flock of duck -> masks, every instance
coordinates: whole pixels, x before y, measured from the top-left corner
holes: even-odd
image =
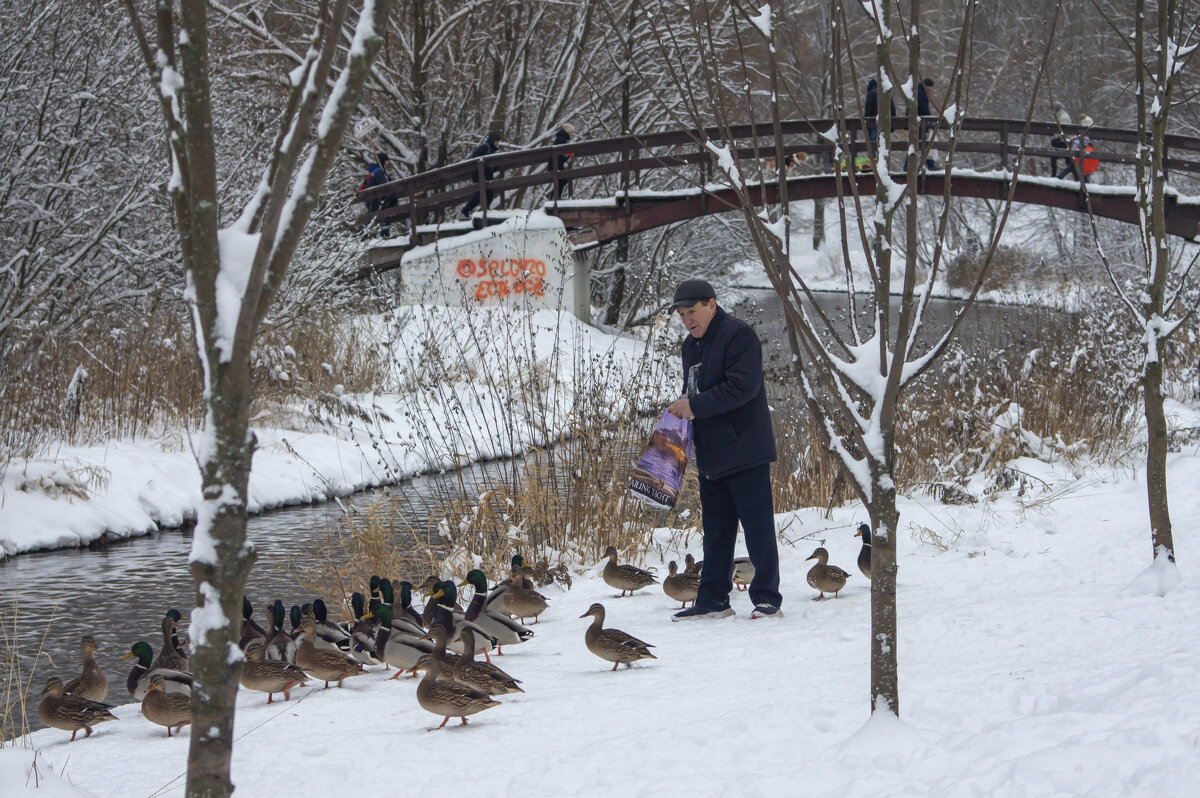
[[[350,595],[354,621],[333,623],[322,599],[290,608],[291,631],[284,630],[285,610],[281,599],[266,605],[266,628],[255,621],[253,604],[243,596],[243,622],[239,644],[245,656],[239,681],[243,688],[266,693],[270,704],[277,692],[290,701],[290,690],[314,680],[341,686],[345,679],[366,673],[366,666],[383,665],[397,670],[391,678],[424,674],[416,689],[419,706],[442,719],[439,730],[454,716],[466,726],[468,716],[500,705],[493,696],[522,692],[521,682],[491,662],[491,653],[527,642],[535,633],[524,624],[531,617],[535,625],[550,603],[535,587],[530,570],[519,554],[512,559],[511,577],[490,589],[481,569],[470,570],[461,584],[431,576],[417,589],[429,596],[421,612],[412,606],[413,583],[371,576],[368,598],[358,591]],[[167,729],[167,737],[191,722],[190,695],[193,679],[179,625],[187,619],[172,608],[161,618],[163,645],[156,658],[149,643],[138,640],[121,659],[136,659],[125,681],[129,696],[140,703],[144,718]],[[66,684],[58,677],[50,677],[40,695],[39,718],[48,727],[90,736],[95,725],[116,719],[105,702],[110,684],[93,657],[101,648],[90,634],[81,639],[82,674]],[[583,641],[590,652],[617,667],[654,657],[651,644],[618,629],[605,627],[605,606],[595,602],[580,618],[592,618]],[[623,596],[659,582],[653,573],[619,561],[617,549],[609,545],[601,578]],[[665,594],[685,606],[695,602],[702,566],[688,554],[683,572],[673,560],[662,586]],[[808,559],[819,560],[806,577],[813,588],[836,595],[850,575],[829,563],[827,550],[819,547]],[[735,560],[734,583],[743,590],[755,576],[748,558]],[[857,534],[864,539],[857,565],[870,579],[870,531],[864,523]],[[458,605],[458,587],[472,586],[475,595],[464,609]]]

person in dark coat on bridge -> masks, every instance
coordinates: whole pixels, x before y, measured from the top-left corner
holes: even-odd
[[[564,123],[556,133],[552,142],[553,147],[567,144],[574,137],[575,129],[571,123]],[[570,168],[572,157],[572,153],[559,153],[556,158],[552,157],[547,162],[547,170],[553,171],[557,160],[558,171],[561,173]],[[547,198],[553,201],[561,197],[563,190],[568,188],[571,182],[570,178],[560,177],[549,192]]]
[[[385,169],[389,161],[389,156],[385,153],[378,153],[375,162],[368,164],[368,173],[358,190],[360,191],[387,184],[391,179]],[[392,193],[385,196],[363,200],[368,212],[375,213],[383,209],[394,207],[398,204],[397,194]],[[383,222],[380,232],[383,237],[388,237],[391,232],[387,222]]]
[[[872,145],[873,152],[878,135],[877,126],[873,123],[878,115],[878,81],[872,77],[867,84],[864,102],[863,115],[866,120],[868,138]],[[895,103],[888,97],[892,117],[896,114]]]
[[[467,159],[481,158],[496,153],[498,149],[498,145],[502,138],[499,132],[493,131],[488,133],[486,139],[473,149]],[[473,210],[477,207],[479,202],[478,192],[465,204],[460,213],[463,219],[469,219]],[[484,180],[489,181],[501,174],[485,161],[484,170]],[[486,201],[487,207],[491,207],[493,198],[497,193],[503,199],[503,192],[498,192],[488,188],[486,192]],[[473,182],[478,183],[478,172],[472,174]]]
[[[730,605],[735,544],[740,520],[755,573],[748,592],[755,605],[751,618],[782,617],[779,570],[769,466],[776,458],[776,447],[764,383],[761,342],[751,326],[718,307],[713,287],[706,280],[690,279],[679,283],[672,304],[689,334],[681,346],[685,394],[666,409],[676,417],[692,419],[702,515],[704,564],[694,606],[674,614],[673,620],[721,618],[735,614]]]
[[[937,120],[931,110],[928,89],[932,89],[934,82],[932,78],[925,78],[917,84],[917,111],[919,119],[918,124],[918,140],[917,144],[918,150],[924,149],[932,131],[936,125]],[[933,170],[937,168],[931,150],[925,161],[927,170]],[[904,165],[907,172],[907,157]]]

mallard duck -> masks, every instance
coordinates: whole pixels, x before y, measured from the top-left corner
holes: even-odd
[[[825,548],[819,546],[806,560],[818,559],[818,563],[810,569],[807,575],[807,581],[810,586],[820,591],[820,595],[813,600],[820,600],[824,598],[824,592],[832,592],[837,598],[837,593],[843,588],[850,574],[837,566],[828,565],[829,554]]]
[[[347,654],[350,649],[350,638],[348,630],[344,629],[339,625],[328,620],[328,612],[325,602],[319,598],[312,601],[312,618],[314,622],[315,636],[314,645],[319,650],[340,651]],[[303,617],[302,619],[301,629],[303,633]]]
[[[594,654],[602,659],[614,663],[612,670],[616,671],[618,666],[623,663],[632,668],[632,662],[647,658],[657,659],[649,650],[653,646],[620,630],[603,628],[605,609],[601,603],[594,603],[580,618],[592,617],[593,621],[586,630],[585,641],[587,648]]]
[[[753,564],[748,557],[734,558],[733,565],[732,581],[739,591],[746,591],[754,578],[756,572]]]
[[[151,677],[141,704],[143,715],[152,722],[167,728],[168,737],[172,737],[172,727],[177,733],[183,726],[191,724],[190,695],[167,692],[165,688],[165,681],[162,675],[155,673]]]
[[[366,673],[362,665],[341,652],[316,648],[314,641],[316,637],[316,624],[314,619],[305,619],[302,625],[305,635],[304,641],[298,646],[296,656],[296,665],[312,678],[324,681],[327,690],[331,681],[336,681],[340,689],[344,679]]]
[[[670,561],[668,566],[669,574],[663,581],[663,590],[670,598],[681,602],[681,608],[686,607],[688,602],[695,603],[700,582],[700,575],[693,573],[679,573],[676,561]]]
[[[297,645],[296,641],[284,630],[285,612],[282,600],[277,599],[266,606],[265,613],[270,623],[267,633],[264,651],[264,655],[266,659],[294,664]]]
[[[187,672],[189,668],[187,659],[176,647],[177,638],[176,633],[179,627],[179,623],[169,611],[162,620],[163,647],[152,665],[152,669],[166,669]]]
[[[857,560],[858,567],[861,573],[869,580],[872,578],[871,571],[871,531],[870,526],[866,523],[861,523],[855,536],[862,538],[862,545]]]
[[[484,692],[452,680],[438,680],[442,666],[439,657],[444,651],[444,636],[440,645],[435,641],[435,653],[422,655],[416,664],[415,669],[424,671],[425,675],[417,687],[418,702],[422,708],[436,715],[443,715],[444,719],[437,729],[443,728],[451,716],[459,716],[462,720],[462,725],[467,725],[467,717],[500,704]]]
[[[177,692],[190,694],[193,678],[191,673],[170,669],[154,668],[152,664],[153,660],[153,652],[151,647],[146,641],[139,641],[131,646],[130,651],[120,657],[122,659],[137,658],[138,661],[129,672],[126,684],[129,695],[140,702],[144,697],[152,675],[161,675],[164,679],[164,688],[166,692]]]
[[[503,656],[502,645],[516,645],[525,641],[534,636],[534,632],[528,629],[520,623],[496,611],[491,610],[486,606],[489,594],[486,576],[480,569],[472,569],[466,576],[465,581],[458,586],[472,585],[475,593],[465,612],[465,618],[479,626],[496,640],[497,654]]]
[[[372,613],[378,605],[382,603],[381,592],[381,578],[377,575],[372,575],[369,580],[369,601],[367,605],[367,611]]]
[[[516,572],[509,580],[507,589],[503,594],[502,599],[504,610],[519,619],[523,625],[526,617],[534,617],[534,623],[538,623],[540,615],[548,608],[548,598],[535,590],[524,587],[525,576]]]
[[[603,579],[610,586],[621,591],[620,597],[624,596],[627,591],[631,596],[634,591],[648,586],[657,583],[657,578],[651,573],[630,564],[618,564],[618,550],[611,545],[606,548],[604,556],[609,559],[602,572]]]
[[[412,583],[406,580],[393,581],[393,590],[398,584],[399,590],[392,603],[392,609],[393,619],[397,621],[402,620],[409,621],[421,629],[426,628],[421,625],[422,619],[421,613],[412,606]]]
[[[533,580],[534,572],[532,568],[524,563],[522,555],[516,553],[511,560],[509,578],[501,580],[488,593],[486,605],[488,609],[501,613],[505,612],[503,605],[503,594],[507,592],[512,575],[520,574],[522,578],[522,586],[528,590],[536,590],[536,585]]]
[[[426,596],[426,602],[421,615],[421,624],[424,628],[428,629],[433,621],[434,615],[439,605],[433,597],[433,595],[441,585],[441,581],[436,575],[432,574],[416,589]]]
[[[490,695],[524,692],[520,686],[520,682],[493,664],[486,662],[482,663],[474,661],[474,633],[469,629],[465,629],[461,632],[465,645],[464,653],[460,655],[452,671],[453,679],[458,682]],[[445,630],[438,625],[429,633],[434,637],[435,653],[439,646],[445,649]]]
[[[241,633],[238,646],[244,650],[251,641],[257,639],[265,642],[267,635],[267,631],[252,618],[253,612],[253,607],[247,596],[243,595],[243,621]]]
[[[82,674],[66,685],[65,690],[66,694],[97,702],[103,702],[106,697],[108,689],[108,679],[95,662],[94,652],[102,650],[91,635],[81,637],[80,648],[82,660]]]
[[[439,583],[429,600],[434,609],[430,616],[430,630],[439,625],[447,630],[451,649],[457,654],[463,653],[463,646],[459,632],[466,627],[474,630],[478,644],[474,653],[485,652],[495,645],[495,639],[479,626],[465,618],[465,614],[457,609],[457,585],[451,580],[446,580]]]
[[[273,703],[273,692],[282,692],[286,700],[290,700],[290,689],[298,685],[303,686],[307,684],[305,672],[296,666],[282,661],[265,659],[265,649],[261,641],[254,641],[245,649],[246,661],[243,665],[239,683],[245,688],[268,693],[268,703]]]
[[[406,671],[411,671],[410,678],[415,678],[417,674],[415,667],[421,656],[434,653],[435,648],[432,640],[426,638],[423,631],[420,636],[414,635],[403,629],[397,629],[393,624],[394,619],[390,608],[383,603],[376,611],[381,623],[375,639],[375,656],[387,665],[397,668],[397,672],[389,680],[397,679]],[[442,662],[444,678],[452,678],[452,668],[457,659],[456,655],[445,651]]]
[[[188,639],[186,634],[180,636],[178,625],[187,620],[178,609],[171,608],[166,611],[166,615],[172,617],[177,623],[176,629],[172,634],[172,642],[175,649],[185,660],[190,659],[188,648]]]
[[[401,586],[401,596],[397,597],[393,583],[386,578],[381,580],[381,604],[389,609],[389,620],[386,624],[380,616],[376,607],[375,614],[379,621],[381,626],[389,626],[395,631],[415,635],[419,637],[424,635],[426,630],[420,626],[420,616],[411,609],[411,591],[407,595],[407,606],[404,588]]]
[[[111,708],[107,705],[78,696],[66,695],[62,681],[57,677],[51,677],[39,695],[44,697],[38,707],[38,715],[43,724],[49,727],[72,732],[72,736],[70,741],[74,741],[78,730],[85,729],[85,738],[91,735],[93,726],[103,722],[118,719],[109,712]]]
[[[364,665],[378,665],[383,663],[374,654],[376,632],[379,624],[373,613],[366,610],[366,600],[362,593],[354,592],[351,597],[351,602],[355,620],[351,626],[351,636],[350,656],[356,661]],[[382,606],[381,600],[376,606]]]
[[[685,554],[685,564],[684,573],[693,574],[700,574],[702,569],[703,561],[697,562],[691,553]]]

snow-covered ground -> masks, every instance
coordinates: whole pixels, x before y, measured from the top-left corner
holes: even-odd
[[[855,567],[861,507],[779,515],[785,618],[751,621],[749,598],[734,594],[735,618],[712,622],[670,623],[675,605],[656,586],[619,600],[594,568],[567,592],[546,588],[553,602],[529,643],[510,649],[497,663],[524,682],[525,692],[472,719],[470,725],[426,733],[439,720],[417,706],[414,682],[392,681],[379,669],[338,689],[297,689],[291,702],[267,705],[263,694],[241,692],[233,773],[239,794],[262,796],[388,793],[427,794],[482,789],[493,796],[828,796],[832,798],[1094,796],[1186,798],[1200,794],[1200,702],[1194,700],[1200,653],[1200,446],[1170,459],[1169,476],[1181,583],[1152,570],[1143,481],[1135,475],[1093,466],[1079,475],[1063,465],[1028,458],[1011,464],[1032,477],[1021,496],[1015,486],[991,503],[947,507],[925,497],[902,497],[899,572],[901,723],[869,718],[869,585]],[[129,704],[90,738],[68,743],[68,734],[46,729],[0,752],[3,795],[182,796],[189,730],[171,740]],[[606,604],[608,623],[653,643],[658,658],[615,672],[584,648],[582,614],[594,600]],[[805,581],[806,557],[820,544],[853,576],[839,599],[816,602]],[[32,746],[45,790],[33,790]],[[924,529],[951,545],[947,550],[931,545]]]
[[[567,428],[581,395],[610,407],[655,399],[626,390],[633,383],[653,392],[675,382],[642,338],[612,336],[580,322],[568,313],[539,310],[527,318],[499,308],[430,308],[402,308],[393,315],[365,318],[361,323],[378,327],[374,339],[382,341],[380,357],[390,363],[392,392],[330,397],[331,409],[287,408],[253,424],[260,445],[253,458],[249,511],[327,499],[432,470],[523,453],[529,445],[545,445]],[[117,440],[94,446],[58,446],[39,457],[10,465],[0,482],[0,557],[33,550],[82,546],[103,536],[128,537],[193,520],[200,498],[200,479],[190,442],[179,437],[173,444],[151,439]],[[530,398],[526,385],[532,375],[541,375],[542,394]]]

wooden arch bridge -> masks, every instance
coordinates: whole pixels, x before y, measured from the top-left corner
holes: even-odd
[[[775,156],[775,129],[770,123],[732,127],[729,131],[688,129],[577,142],[476,158],[407,177],[357,193],[359,201],[395,197],[395,204],[358,217],[355,227],[405,227],[407,233],[369,250],[360,273],[396,268],[406,249],[501,221],[508,214],[486,209],[488,191],[517,197],[518,205],[539,208],[563,221],[575,246],[583,248],[691,218],[739,209],[735,191],[714,174],[714,159],[701,142],[734,139],[741,162],[759,166]],[[1014,201],[1073,211],[1092,211],[1096,216],[1134,224],[1138,223],[1135,186],[1101,185],[1032,174],[1032,166],[1048,167],[1051,156],[1064,166],[1066,150],[1051,147],[1048,140],[1061,134],[1059,125],[1005,119],[972,118],[963,120],[955,141],[953,171],[921,169],[916,192],[928,195],[949,196],[1002,200],[1008,196],[1017,159],[1025,156],[1014,191]],[[798,166],[786,178],[788,201],[849,196],[853,179],[861,196],[875,196],[875,173],[833,167],[834,142],[821,135],[838,125],[838,119],[794,120],[782,124],[785,156]],[[1136,130],[1092,127],[1085,130],[1095,151],[1087,154],[1104,166],[1132,165],[1137,144]],[[1200,194],[1200,137],[1167,135],[1164,158],[1166,170]],[[1166,218],[1168,233],[1190,240],[1200,239],[1200,197],[1170,190]],[[747,186],[755,203],[778,201],[777,173],[765,169]],[[846,119],[851,158],[868,153],[862,119]],[[907,118],[893,119],[893,158],[896,166],[903,162]],[[676,190],[644,190],[661,170],[670,170],[677,185],[691,186]],[[471,219],[459,218],[459,209],[474,196],[480,205]],[[930,156],[951,146],[933,130]],[[554,184],[570,179],[564,197],[547,199]],[[559,171],[558,156],[572,154],[573,168]],[[1081,126],[1061,128],[1065,139],[1085,133]],[[892,171],[891,179],[904,184],[908,174]],[[576,199],[585,188],[594,198]]]

